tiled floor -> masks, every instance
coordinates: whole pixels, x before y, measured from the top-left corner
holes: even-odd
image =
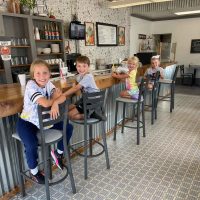
[[[159,102],[158,109],[158,119],[153,126],[150,123],[150,113],[146,113],[146,138],[141,138],[141,144],[137,147],[135,130],[125,129],[124,135],[118,131],[116,143],[114,142],[111,135],[108,139],[108,143],[111,166],[110,170],[106,169],[104,155],[89,161],[89,176],[88,180],[84,180],[83,173],[83,159],[79,157],[72,159],[74,176],[77,189],[77,194],[73,195],[70,186],[69,179],[51,188],[52,199],[57,199],[62,200],[66,199],[87,200],[125,200],[129,199],[146,200],[194,200],[200,199],[200,96],[194,95],[181,94],[180,89],[176,95],[175,109],[173,113],[169,114],[169,106],[168,102]],[[28,196],[24,199],[32,200],[37,199],[45,199],[44,188],[36,185],[33,188],[27,189]],[[21,199],[20,195],[12,199]],[[198,87],[196,91],[200,90]]]

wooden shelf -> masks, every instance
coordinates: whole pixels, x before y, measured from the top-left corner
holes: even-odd
[[[32,65],[30,64],[25,64],[21,65],[11,65],[11,67],[24,67]]]
[[[11,46],[11,48],[30,48],[32,46]]]
[[[39,40],[34,40],[37,42],[62,42],[62,40],[48,40],[43,39]]]
[[[58,55],[62,55],[64,53],[51,53],[49,54],[37,54],[37,56],[45,56]]]

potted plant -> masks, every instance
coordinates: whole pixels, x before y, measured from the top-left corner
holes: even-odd
[[[35,6],[35,0],[19,0],[20,2],[20,10],[22,14],[30,14],[30,12]]]

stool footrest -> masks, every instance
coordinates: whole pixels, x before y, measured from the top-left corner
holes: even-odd
[[[104,145],[100,142],[94,139],[92,139],[92,144],[95,143],[96,143],[101,146],[103,150],[101,152],[94,154],[87,155],[88,158],[96,157],[99,156],[105,152],[105,150]],[[74,149],[73,146],[70,146],[70,148],[80,156],[82,157],[86,157],[85,156],[84,154],[79,152],[78,149]],[[93,148],[91,147],[90,146],[89,142],[87,146],[82,146],[79,148]],[[79,142],[75,144],[84,143],[84,141],[83,141]],[[90,139],[86,140],[89,141],[89,140]]]
[[[63,177],[58,179],[59,180],[53,181],[49,181],[49,186],[57,184],[65,180],[68,175],[69,174],[67,165],[63,165],[63,166],[66,170],[66,172]],[[31,178],[31,177],[26,174],[26,172],[30,171],[29,170],[25,170],[27,171],[21,172],[21,175],[27,179],[28,180],[34,183],[39,184]],[[45,184],[44,185],[45,187]]]

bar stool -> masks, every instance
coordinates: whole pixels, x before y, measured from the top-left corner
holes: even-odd
[[[94,111],[103,114],[105,119],[106,118],[104,109],[105,105],[105,100],[107,95],[105,95],[105,91],[99,91],[101,92],[89,93],[83,93],[82,98],[83,98],[84,116],[84,120],[70,120],[74,123],[84,126],[84,137],[83,141],[78,142],[75,144],[71,145],[71,148],[79,155],[83,157],[84,157],[84,178],[87,179],[88,177],[88,169],[87,158],[90,158],[99,156],[105,152],[105,154],[107,169],[110,169],[110,166],[108,152],[106,138],[106,136],[105,121],[100,119],[92,118],[88,118],[88,114],[93,112]],[[101,123],[101,131],[102,129],[101,135],[103,140],[103,144],[93,138],[92,126],[99,123]],[[102,151],[98,153],[94,154],[93,155],[93,151],[92,147],[93,143],[96,143],[102,147]],[[80,144],[83,143],[84,153],[84,154],[79,153],[76,149],[73,148],[74,145]],[[88,146],[89,148],[89,155],[88,152]],[[88,130],[88,126],[89,128],[89,133]]]
[[[115,117],[114,135],[113,140],[116,140],[116,134],[117,124],[117,119],[118,109],[119,103],[123,103],[123,117],[121,121],[120,122],[122,121],[121,133],[125,132],[124,131],[124,127],[133,128],[133,129],[137,129],[137,145],[141,144],[140,143],[140,128],[144,129],[143,130],[143,137],[145,137],[145,121],[144,106],[144,102],[146,94],[146,83],[143,78],[140,83],[139,92],[139,96],[138,100],[131,99],[125,98],[120,97],[116,98],[116,102]],[[137,107],[136,115],[137,121],[137,122],[136,126],[129,126],[125,125],[125,119],[130,119],[126,117],[125,118],[126,110],[126,104],[132,104],[134,113],[135,115],[135,107]],[[142,113],[142,120],[140,120],[140,113]],[[134,116],[133,116],[134,118],[136,117]]]
[[[158,70],[155,74],[155,76],[152,81],[151,79],[151,81],[153,86],[151,89],[147,87],[147,94],[149,93],[151,96],[151,105],[145,105],[145,107],[151,107],[151,122],[152,126],[154,123],[154,119],[157,119],[157,107],[158,93],[159,83],[160,73]],[[150,77],[147,76],[147,82],[149,82],[150,78]],[[147,85],[148,87],[148,84]]]
[[[71,185],[73,193],[76,193],[76,189],[75,185],[72,171],[70,158],[69,153],[69,149],[67,145],[66,131],[67,119],[68,104],[69,103],[65,102],[59,105],[59,111],[60,115],[59,116],[56,120],[52,120],[50,117],[50,106],[49,108],[45,108],[41,106],[38,106],[38,113],[40,129],[37,134],[38,138],[38,144],[40,145],[42,153],[42,162],[38,164],[44,164],[45,182],[46,195],[46,199],[50,200],[50,195],[49,186],[54,185],[61,182],[62,181],[69,175],[71,183]],[[64,155],[68,164],[63,166],[66,170],[66,173],[60,178],[54,181],[50,181],[47,179],[52,178],[50,160],[51,159],[50,154],[50,146],[56,143],[63,138],[64,151]],[[24,178],[36,183],[36,182],[32,180],[30,176],[26,174],[30,171],[28,170],[23,169],[22,158],[23,160],[22,144],[21,140],[18,134],[16,133],[15,133],[11,136],[15,139],[16,143],[16,149],[18,157],[18,168],[19,180],[21,191],[23,198],[25,195],[25,193]],[[44,129],[52,125],[62,121],[63,121],[63,129],[62,131],[54,129]]]
[[[174,108],[174,97],[175,87],[175,83],[179,67],[180,66],[176,66],[172,79],[163,79],[159,80],[158,98],[158,101],[170,101],[170,111],[171,113]],[[170,87],[170,94],[167,96],[161,96],[159,95],[160,91],[160,88],[161,84],[169,85]]]
[[[185,73],[184,69],[184,65],[180,65],[179,67],[180,67],[181,82],[182,85],[186,85],[184,82],[184,80],[188,78],[189,80],[190,78],[190,85],[192,86],[194,83],[194,79],[195,75],[192,73]]]

